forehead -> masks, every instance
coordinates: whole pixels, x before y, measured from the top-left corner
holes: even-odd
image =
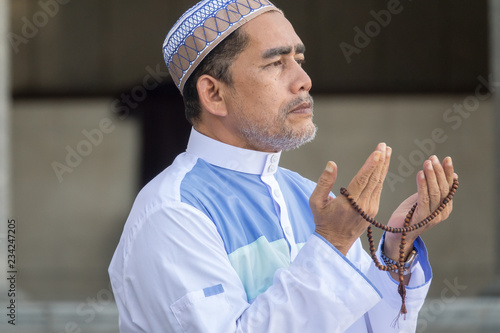
[[[296,33],[291,23],[281,13],[274,11],[265,13],[253,19],[242,27],[249,37],[250,39],[250,45],[246,48],[258,52],[264,53],[263,52],[270,49],[280,47],[290,47],[294,48],[297,45],[302,44],[302,41]]]

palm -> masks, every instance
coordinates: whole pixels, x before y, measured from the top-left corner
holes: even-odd
[[[417,201],[418,196],[417,192],[402,202],[393,213],[389,219],[388,226],[395,228],[399,228],[403,227],[406,217],[409,211],[412,207]],[[411,224],[417,223],[421,220],[415,220],[419,218],[418,206],[411,221]]]

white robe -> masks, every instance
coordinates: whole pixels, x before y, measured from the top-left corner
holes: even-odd
[[[387,272],[378,271],[358,240],[345,256],[314,231],[314,222],[307,202],[315,184],[295,173],[277,166],[281,155],[240,149],[208,138],[193,130],[186,153],[179,155],[173,164],[146,186],[137,197],[110,265],[109,272],[119,312],[121,332],[212,332],[216,333],[235,332],[313,332],[415,332],[418,313],[427,293],[432,276],[425,246],[419,238],[414,244],[419,253],[407,290],[406,302],[408,311],[406,319],[400,318],[396,327],[392,326],[401,306],[401,299],[397,291],[397,284]]]

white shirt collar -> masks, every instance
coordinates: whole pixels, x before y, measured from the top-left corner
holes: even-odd
[[[187,148],[187,152],[200,158],[213,165],[227,169],[250,174],[268,175],[273,174],[277,171],[280,158],[281,152],[275,153],[269,153],[245,149],[226,144],[208,137],[198,132],[193,128],[191,132]]]

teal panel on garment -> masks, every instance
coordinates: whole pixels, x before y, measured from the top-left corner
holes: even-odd
[[[306,243],[298,243],[300,244],[296,244],[298,252],[299,251],[303,248],[303,247],[305,244]]]
[[[290,263],[289,247],[285,239],[281,239],[270,243],[264,236],[259,238],[254,242],[240,248],[229,255],[229,260],[239,276],[244,286],[249,301],[253,300],[260,294],[268,289],[273,283],[273,278],[277,269],[289,267]]]

